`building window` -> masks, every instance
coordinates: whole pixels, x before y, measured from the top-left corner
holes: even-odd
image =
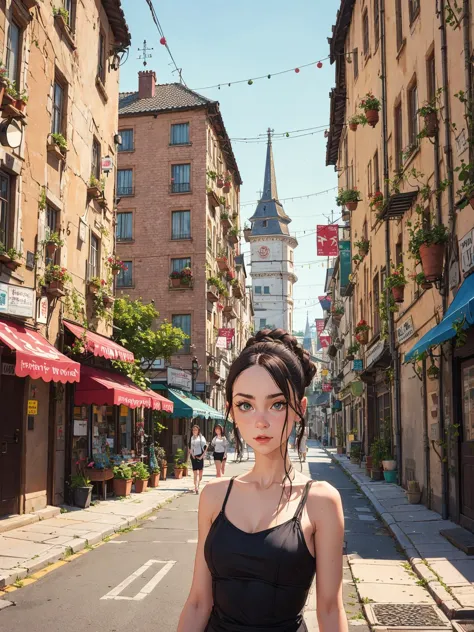
[[[365,10],[363,16],[363,48],[364,56],[367,56],[369,53],[369,23],[368,12],[369,11]]]
[[[187,314],[183,315],[172,315],[172,326],[175,327],[180,328],[188,337],[184,342],[183,346],[178,353],[189,353],[191,344],[191,315]]]
[[[359,71],[358,58],[358,48],[354,48],[352,57],[353,57],[354,76],[354,80],[358,78]]]
[[[395,253],[396,265],[396,266],[403,265],[403,253],[401,237],[396,245]]]
[[[420,10],[420,0],[408,0],[409,8],[409,14],[410,24],[414,21],[419,14]]]
[[[432,53],[427,60],[426,64],[427,80],[427,95],[429,101],[434,101],[436,94],[436,79],[435,60],[434,53]]]
[[[255,294],[257,294],[261,295],[262,293],[262,286],[255,286]]]
[[[367,169],[367,176],[368,192],[368,196],[372,196],[372,183],[373,185],[372,176],[372,161],[369,161]]]
[[[120,130],[120,132],[122,143],[118,147],[118,152],[124,152],[133,151],[134,147],[134,129],[128,129],[126,130]]]
[[[6,247],[9,246],[10,238],[10,186],[9,177],[4,173],[0,171],[0,244],[2,244]]]
[[[364,241],[368,241],[368,229],[367,220],[365,220],[363,226],[362,233],[363,239]]]
[[[399,51],[404,42],[403,31],[402,5],[402,0],[395,0],[396,24],[397,49]]]
[[[98,181],[101,176],[101,146],[99,142],[94,138],[93,140],[92,153],[91,176],[94,176]]]
[[[270,293],[270,287],[268,286],[264,286],[264,294],[265,294],[269,295]]]
[[[394,119],[395,145],[395,166],[397,171],[401,168],[402,164],[403,138],[402,131],[402,106],[400,102],[395,108]]]
[[[260,329],[264,329],[267,325],[267,320],[264,318],[260,318]]]
[[[99,33],[98,52],[98,62],[97,75],[103,84],[105,84],[106,74],[106,38],[104,33],[101,29]]]
[[[378,150],[376,150],[374,156],[373,161],[374,183],[374,192],[376,192],[380,191],[380,186],[379,165],[379,161]]]
[[[90,239],[89,262],[89,279],[96,277],[100,277],[100,242],[98,238],[92,233],[90,233]]]
[[[373,322],[374,324],[374,337],[380,333],[380,316],[379,312],[380,294],[379,276],[380,275],[376,274],[373,280],[373,288],[374,306],[374,310],[373,314],[374,318]]]
[[[21,51],[21,27],[13,21],[9,24],[8,32],[6,58],[6,68],[8,72],[8,77],[12,82],[14,81],[18,86],[20,77],[19,76]]]
[[[416,145],[418,142],[417,136],[419,132],[418,119],[418,105],[417,84],[415,83],[408,91],[408,109],[409,131],[409,142],[410,146]]]
[[[344,168],[345,172],[346,188],[347,190],[349,187],[349,167],[348,146],[348,140],[347,135],[344,140],[343,148],[344,154]]]
[[[59,228],[59,212],[48,204],[46,207],[46,238],[53,233],[58,232]],[[47,252],[45,256],[46,260],[46,264],[55,263],[57,258],[58,250],[56,250],[52,257],[48,257]]]
[[[181,258],[177,259],[171,259],[171,272],[181,272],[184,268],[191,267],[191,259],[189,258]]]
[[[133,187],[133,173],[132,169],[119,169],[117,172],[117,193],[118,197],[128,196],[133,195],[134,190]]]
[[[171,239],[178,240],[186,239],[190,239],[191,237],[190,211],[173,211],[172,214],[172,230]]]
[[[119,212],[117,214],[116,237],[117,241],[129,241],[133,240],[133,223],[132,212]]]
[[[116,288],[133,287],[133,265],[132,261],[123,261],[124,269],[120,271],[116,278]]]
[[[65,9],[68,13],[68,19],[67,24],[69,28],[73,31],[74,30],[75,14],[75,0],[63,0],[63,5]]]
[[[171,136],[170,145],[184,145],[189,144],[189,123],[182,124],[171,124]]]
[[[64,120],[64,89],[62,85],[56,80],[54,84],[53,93],[53,105],[52,126],[52,130],[51,130],[53,134],[62,134],[64,126],[63,124]]]
[[[268,221],[267,220],[263,220],[262,222],[262,226],[263,228],[267,228],[268,224]]]
[[[380,21],[379,4],[379,0],[374,0],[374,36],[375,40],[374,45],[376,50],[377,49],[379,41],[380,33]]]
[[[190,164],[182,164],[180,165],[172,165],[171,172],[171,189],[172,193],[185,193],[191,191],[190,180]]]

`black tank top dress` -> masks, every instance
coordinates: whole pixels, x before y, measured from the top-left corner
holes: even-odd
[[[205,558],[212,576],[213,596],[213,608],[205,632],[306,632],[307,628],[304,622],[302,613],[315,573],[315,559],[309,550],[305,541],[300,521],[303,510],[312,482],[307,482],[296,512],[293,518],[277,526],[254,533],[243,532],[226,518],[225,509],[233,484],[231,479],[221,511],[211,526],[205,545]]]

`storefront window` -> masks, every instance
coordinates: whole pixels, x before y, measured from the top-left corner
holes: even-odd
[[[88,452],[88,434],[89,412],[89,406],[76,406],[74,409],[73,432],[72,441],[72,464],[71,471],[74,475],[76,471],[76,463],[87,459],[89,455]]]
[[[122,455],[130,455],[132,450],[132,410],[126,406],[121,405],[119,412],[120,438]]]
[[[107,458],[108,454],[114,454],[117,448],[116,441],[114,414],[114,406],[98,406],[92,405],[92,457],[95,463],[99,463]]]

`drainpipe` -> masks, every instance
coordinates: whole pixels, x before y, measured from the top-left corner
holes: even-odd
[[[440,23],[442,77],[445,139],[444,150],[446,157],[446,175],[450,183],[447,190],[448,194],[449,221],[448,226],[450,234],[453,234],[455,213],[454,206],[454,188],[453,165],[451,138],[450,106],[447,58],[447,44],[445,14],[445,0],[440,0],[438,16]],[[445,396],[444,371],[444,358],[442,352],[440,358],[440,369],[439,386],[440,396],[439,419],[439,437],[442,441],[445,437],[445,429],[444,406]],[[445,449],[442,450],[443,459],[441,465],[442,507],[442,519],[448,519],[448,483],[448,464],[445,460]],[[442,314],[446,313],[449,288],[449,266],[445,264],[445,269],[440,291],[442,298]],[[446,263],[449,263],[452,247],[449,241],[446,256]]]
[[[468,103],[468,104],[472,104],[473,91],[472,88],[472,75],[471,50],[470,22],[472,18],[470,8],[470,0],[463,0],[463,46],[465,78],[465,91]],[[472,123],[470,123],[468,130],[469,150],[469,162],[472,164],[474,156],[474,151],[471,143],[472,139]]]
[[[427,386],[426,375],[426,358],[422,365],[422,405],[423,427],[424,466],[425,472],[424,478],[426,493],[426,505],[428,509],[431,509],[431,488],[430,465],[430,446],[428,424]]]
[[[402,452],[400,427],[401,423],[400,396],[400,368],[398,354],[395,343],[395,332],[393,314],[389,313],[388,321],[389,339],[389,345],[394,373],[394,386],[393,390],[394,400],[394,425],[396,456],[398,477],[398,485],[401,481],[402,469]],[[381,51],[382,108],[382,129],[384,188],[384,200],[387,201],[389,197],[389,187],[388,183],[389,175],[389,160],[387,148],[387,140],[388,136],[387,127],[387,93],[386,60],[385,0],[380,0],[380,13],[381,35],[380,39]],[[391,265],[390,240],[390,221],[387,215],[385,222],[386,268],[388,275]],[[386,300],[389,301],[390,291],[386,290]]]

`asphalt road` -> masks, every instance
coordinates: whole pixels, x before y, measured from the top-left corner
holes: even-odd
[[[62,632],[71,629],[87,632],[138,632],[153,630],[160,632],[176,632],[177,622],[191,583],[197,534],[197,515],[198,497],[193,494],[184,494],[143,522],[139,528],[122,534],[96,549],[46,575],[40,580],[16,591],[7,597],[15,602],[16,606],[0,610],[0,629],[12,632]],[[328,480],[340,490],[343,500],[346,523],[347,553],[356,553],[363,557],[386,559],[401,559],[395,548],[392,540],[373,514],[367,501],[340,469],[331,463],[322,450],[313,447],[308,463],[312,478]],[[348,569],[345,573],[344,596],[351,628],[358,632],[366,630],[360,617],[360,609]],[[240,473],[252,466],[251,461],[238,465],[229,464],[228,475]],[[205,478],[212,476],[212,468],[206,468]]]

